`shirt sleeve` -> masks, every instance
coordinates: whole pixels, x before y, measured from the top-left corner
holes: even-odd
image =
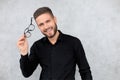
[[[22,56],[21,54],[20,62],[20,66],[22,73],[24,77],[29,77],[31,74],[32,76],[32,74],[36,68],[38,64],[37,56],[35,54],[35,45],[33,45],[30,50],[30,55],[26,54],[28,55]]]
[[[76,39],[75,44],[75,52],[76,62],[78,66],[79,70],[82,80],[93,80],[92,77],[90,67],[87,60],[83,47],[79,39]]]

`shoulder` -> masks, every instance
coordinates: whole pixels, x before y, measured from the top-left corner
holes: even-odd
[[[81,43],[80,39],[74,36],[66,34],[62,34],[64,35],[63,38],[64,36],[63,40],[64,38],[64,43],[70,45],[68,46],[72,46],[75,50],[77,48],[81,48],[82,47],[82,43]]]
[[[65,40],[71,41],[74,42],[80,42],[80,39],[77,37],[70,35],[66,34],[62,34],[65,36],[63,36]]]

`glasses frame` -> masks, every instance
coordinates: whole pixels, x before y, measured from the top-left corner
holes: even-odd
[[[24,31],[24,36],[27,38],[31,37],[31,30],[32,32],[35,28],[35,26],[36,25],[32,24],[32,21],[33,17],[31,17],[31,21],[29,25]]]

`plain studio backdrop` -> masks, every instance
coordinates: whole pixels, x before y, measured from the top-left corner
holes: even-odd
[[[30,21],[30,17],[33,16],[34,11],[38,8],[43,6],[47,6],[51,8],[54,14],[57,18],[58,28],[59,29],[64,33],[72,35],[78,37],[81,41],[85,50],[88,61],[91,67],[92,73],[94,80],[120,80],[120,28],[120,0],[0,0],[0,80],[39,80],[39,77],[41,69],[42,68],[38,67],[37,68],[33,74],[33,75],[28,78],[23,77],[21,72],[19,62],[20,56],[17,46],[16,48],[16,43],[18,39],[23,33],[24,29],[29,25]],[[28,39],[30,48],[34,41],[35,41],[39,39],[44,36],[40,33],[40,32],[37,26],[36,26],[34,31],[32,32],[32,36]],[[80,76],[79,75],[78,68],[76,68],[76,72],[75,76],[76,80],[81,80]],[[36,25],[35,20],[33,23]]]

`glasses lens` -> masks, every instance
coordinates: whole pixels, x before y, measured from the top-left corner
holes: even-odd
[[[35,26],[33,24],[29,26],[29,31],[33,31],[35,28]]]
[[[29,38],[31,35],[31,33],[30,32],[26,32],[25,34],[24,32],[25,37]]]

